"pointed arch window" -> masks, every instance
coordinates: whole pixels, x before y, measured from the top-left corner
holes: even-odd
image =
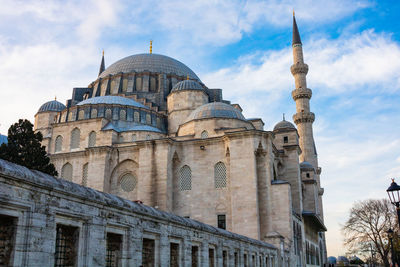
[[[191,170],[189,166],[185,165],[180,169],[179,174],[179,189],[180,191],[191,190],[192,188],[192,179]]]
[[[60,152],[62,149],[62,145],[63,137],[60,135],[59,134],[56,138],[55,143],[55,152]]]
[[[97,118],[97,109],[93,108],[91,111],[91,118]]]
[[[67,163],[63,165],[61,172],[61,177],[66,180],[71,181],[72,181],[72,176],[73,168],[71,164],[69,163]]]
[[[131,173],[125,173],[120,179],[120,186],[123,191],[128,192],[132,192],[135,188],[137,184],[137,178]]]
[[[82,184],[83,186],[87,186],[88,170],[88,163],[87,163],[83,165],[82,170]]]
[[[151,115],[150,114],[146,114],[146,124],[150,125],[151,123]]]
[[[83,120],[84,118],[84,110],[80,110],[78,114],[78,120]]]
[[[126,111],[124,110],[120,110],[120,120],[126,120]]]
[[[111,119],[112,117],[112,110],[111,109],[107,109],[105,113],[105,118],[107,119]]]
[[[90,132],[88,140],[88,147],[94,147],[96,144],[96,133],[97,132],[94,131]]]
[[[70,148],[73,149],[79,148],[80,142],[80,130],[77,128],[76,128],[72,130],[71,135],[71,139]]]
[[[134,114],[134,122],[139,122],[140,120],[140,116],[139,112],[135,111]]]
[[[226,173],[226,167],[224,163],[223,162],[219,162],[215,164],[214,169],[214,178],[215,188],[225,188],[227,184]]]
[[[208,138],[208,133],[205,129],[201,134],[201,138],[203,139]]]

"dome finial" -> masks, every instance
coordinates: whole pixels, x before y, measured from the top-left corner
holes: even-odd
[[[154,41],[150,40],[150,54],[152,54],[152,42]]]
[[[186,79],[189,80],[189,75],[188,73]]]
[[[102,55],[104,58],[104,48],[102,51]]]
[[[295,17],[295,12],[293,7],[293,17]]]
[[[285,113],[283,113],[283,121],[285,121]]]
[[[57,98],[55,95],[55,100],[56,102]]]

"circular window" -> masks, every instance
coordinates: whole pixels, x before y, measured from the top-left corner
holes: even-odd
[[[137,182],[137,180],[135,176],[134,176],[130,173],[123,175],[120,180],[120,185],[122,190],[126,192],[130,192],[134,190],[136,186]]]

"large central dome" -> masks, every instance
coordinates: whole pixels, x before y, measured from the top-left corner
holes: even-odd
[[[188,67],[184,64],[170,57],[162,55],[156,54],[138,54],[136,55],[128,56],[116,62],[111,65],[101,73],[99,77],[103,78],[109,75],[113,75],[123,72],[121,73],[141,72],[145,71],[161,73],[170,74],[175,74],[181,76],[188,77],[200,81],[196,74]]]

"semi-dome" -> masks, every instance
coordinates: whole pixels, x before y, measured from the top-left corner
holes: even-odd
[[[194,110],[191,114],[187,119],[186,121],[189,121],[197,119],[216,118],[226,118],[233,119],[246,120],[242,113],[239,110],[228,104],[220,102],[212,102],[214,103],[209,103],[201,106]]]
[[[171,92],[172,91],[189,90],[203,90],[203,88],[197,81],[191,80],[184,80],[179,82],[172,88]]]
[[[291,122],[284,120],[280,121],[282,122],[277,123],[274,127],[274,131],[281,130],[296,130],[296,128]]]
[[[100,97],[95,97],[87,99],[78,103],[77,105],[79,106],[91,104],[114,104],[128,106],[138,107],[147,109],[149,108],[142,104],[135,101],[135,100],[124,97],[116,96],[98,96]]]
[[[61,103],[56,100],[52,100],[45,103],[39,108],[38,113],[41,112],[42,112],[57,111],[55,112],[61,111],[67,107],[65,105]]]
[[[305,171],[309,170],[307,171],[313,171],[315,170],[311,163],[307,162],[308,161],[304,161],[300,163],[300,169]]]
[[[161,73],[168,74],[175,74],[181,76],[188,77],[200,81],[196,74],[188,67],[184,64],[170,57],[162,55],[156,54],[138,54],[126,57],[114,63],[107,68],[101,73],[99,77],[103,78],[109,75],[114,75],[120,73],[145,72],[145,71]]]

